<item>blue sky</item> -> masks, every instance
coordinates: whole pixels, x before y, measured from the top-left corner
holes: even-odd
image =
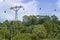
[[[60,19],[60,0],[0,0],[0,22],[4,21],[5,20],[14,20],[15,18],[15,12],[12,10],[10,10],[11,5],[12,6],[18,5],[22,5],[25,9],[25,10],[20,9],[18,12],[18,20],[21,20],[21,22],[23,18],[21,18],[25,15],[49,15],[50,16],[54,14]],[[57,10],[55,13],[54,9],[58,9]],[[43,8],[41,10],[38,8]],[[6,11],[6,13],[3,12]]]

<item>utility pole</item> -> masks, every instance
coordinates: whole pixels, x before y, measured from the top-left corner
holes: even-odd
[[[17,6],[17,5],[14,7],[9,8],[14,11],[15,11],[15,19],[17,22],[18,18],[18,13],[17,13],[21,7],[22,9],[23,7],[23,11],[24,10],[23,6]]]

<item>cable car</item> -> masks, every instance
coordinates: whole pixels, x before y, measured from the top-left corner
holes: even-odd
[[[3,12],[6,13],[6,11]]]

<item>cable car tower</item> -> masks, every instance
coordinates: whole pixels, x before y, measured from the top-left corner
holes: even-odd
[[[14,11],[15,11],[15,19],[17,22],[18,18],[18,12],[20,8],[23,8],[24,11],[24,9],[23,6],[17,6],[17,5],[14,7],[9,8]]]

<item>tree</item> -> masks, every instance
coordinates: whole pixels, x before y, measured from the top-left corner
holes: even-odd
[[[26,24],[29,25],[35,25],[39,22],[38,21],[36,17],[37,16],[31,15],[33,16],[26,16],[26,14],[23,18],[23,22],[24,22],[26,26]]]
[[[32,30],[33,36],[36,36],[36,39],[39,40],[43,38],[46,38],[46,35],[47,33],[45,28],[44,25],[35,25],[34,29]]]
[[[58,20],[57,16],[53,15],[52,14],[51,19],[55,24]]]
[[[17,35],[13,37],[12,40],[33,40],[31,38],[31,34],[27,33],[17,33],[19,34],[15,34]]]

